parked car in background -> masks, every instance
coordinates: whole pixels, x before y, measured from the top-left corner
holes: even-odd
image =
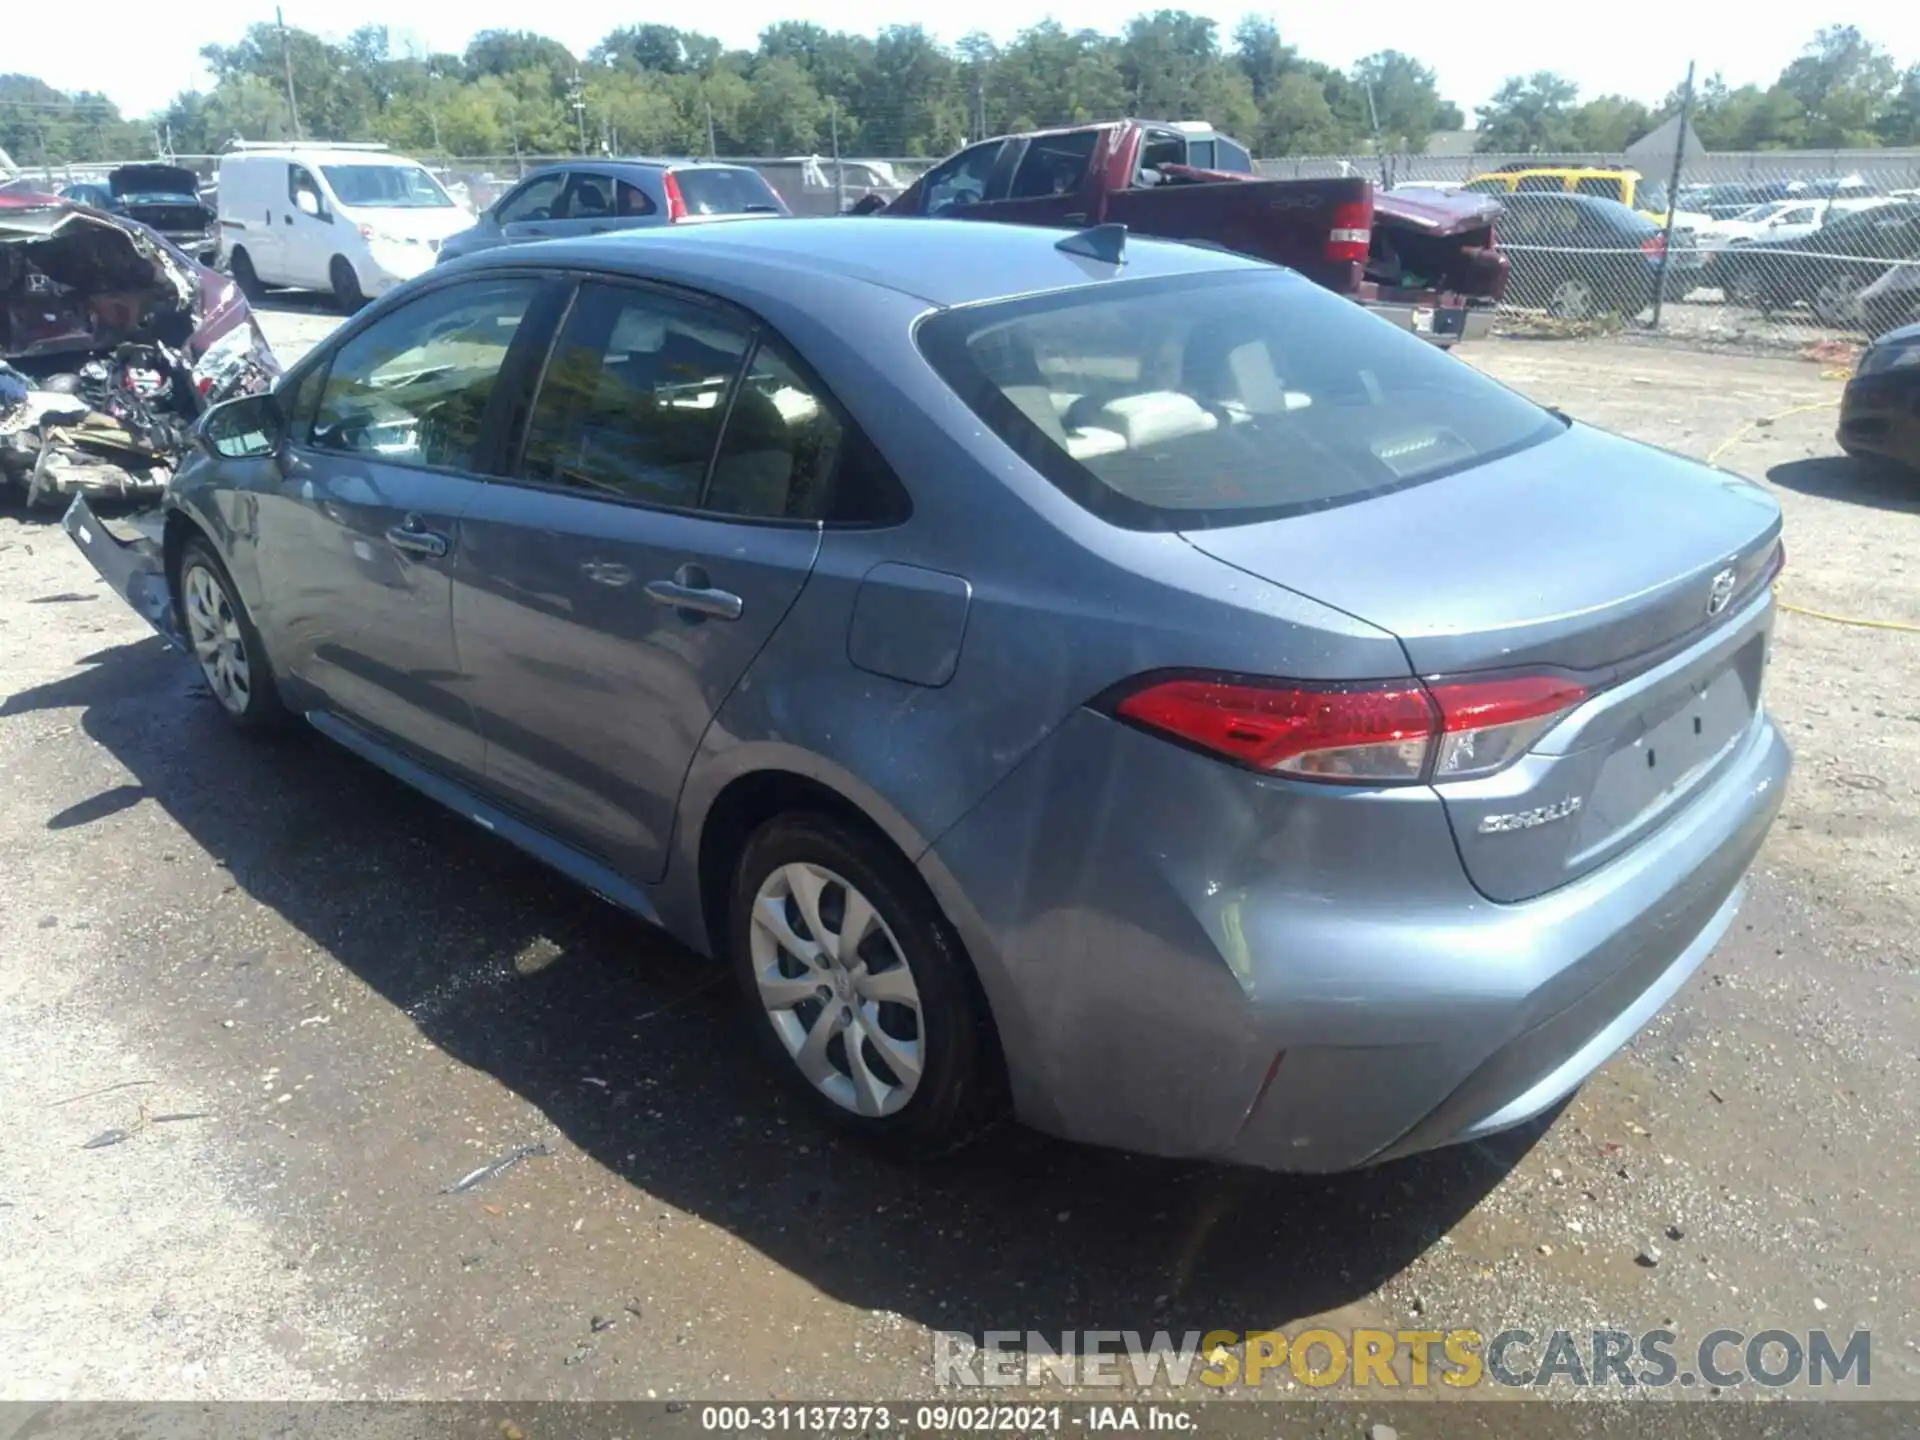
[[[1879,335],[1861,355],[1844,391],[1836,440],[1849,456],[1886,458],[1920,474],[1920,322]]]
[[[1901,328],[1920,320],[1920,255],[1911,259],[1890,265],[1883,274],[1860,291],[1859,304],[1865,330],[1870,336]]]
[[[62,197],[146,224],[198,262],[211,264],[217,258],[219,243],[216,212],[200,197],[198,175],[183,167],[157,163],[124,165],[112,170],[103,181],[72,184],[61,189]]]
[[[1576,193],[1519,192],[1506,196],[1495,232],[1509,267],[1507,299],[1572,321],[1611,313],[1633,318],[1652,304],[1667,240],[1663,225],[1615,200]],[[1668,268],[1668,299],[1680,299],[1699,282],[1699,254],[1688,231],[1677,226],[1673,233],[1673,259]]]
[[[787,215],[788,207],[757,170],[747,166],[707,162],[652,159],[581,160],[535,170],[481,215],[473,227],[442,244],[440,259],[451,259],[506,244],[648,228],[749,215]]]
[[[1778,179],[1762,181],[1730,182],[1682,187],[1683,207],[1702,213],[1709,219],[1717,221],[1734,219],[1756,206],[1783,200],[1842,199],[1867,199],[1878,193],[1875,187],[1858,175],[1817,179]]]
[[[445,239],[473,225],[473,216],[454,201],[425,167],[380,145],[283,144],[239,147],[220,158],[218,202],[222,252],[233,277],[251,294],[269,285],[330,292],[341,310],[351,314],[368,300],[429,268]]]
[[[1758,485],[1554,415],[1288,270],[1207,247],[997,224],[813,219],[501,248],[434,271],[337,331],[267,396],[219,411],[169,493],[163,543],[123,546],[78,504],[67,529],[115,584],[169,593],[218,706],[241,729],[293,716],[732,969],[751,1030],[794,1099],[857,1136],[910,1154],[943,1153],[1006,1109],[1056,1135],[1140,1151],[1327,1172],[1483,1136],[1549,1111],[1659,1011],[1728,929],[1790,774],[1788,747],[1761,702],[1780,554],[1780,509]]]
[[[1720,285],[1722,276],[1719,267],[1721,252],[1760,240],[1789,241],[1804,239],[1833,219],[1892,202],[1884,196],[1871,198],[1826,200],[1790,199],[1771,201],[1741,213],[1733,219],[1712,222],[1695,232],[1706,271],[1703,284]]]
[[[1670,204],[1665,183],[1629,168],[1521,166],[1509,165],[1468,180],[1463,187],[1470,192],[1497,195],[1536,193],[1569,193],[1614,201],[1664,225]],[[1707,222],[1709,216],[1681,209],[1673,216],[1676,226],[1690,232]]]
[[[1728,300],[1771,310],[1806,303],[1823,324],[1846,328],[1862,323],[1861,293],[1886,272],[1890,263],[1920,257],[1920,203],[1894,201],[1859,212],[1837,216],[1812,233],[1797,239],[1755,241],[1724,253],[1717,268]]]
[[[1117,224],[1137,233],[1210,245],[1292,267],[1320,284],[1368,307],[1382,318],[1442,345],[1486,333],[1507,272],[1492,236],[1498,206],[1480,197],[1420,191],[1378,193],[1362,175],[1299,180],[1268,179],[1254,174],[1245,147],[1199,122],[1123,121],[997,137],[967,147],[935,166],[892,202],[868,201],[855,212],[890,217],[944,217],[1057,227]]]
[[[773,187],[793,214],[822,216],[842,213],[874,196],[882,203],[893,200],[907,187],[905,183],[886,160],[842,159],[812,155],[756,163],[755,168]]]

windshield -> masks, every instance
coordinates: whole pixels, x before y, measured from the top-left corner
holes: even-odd
[[[1340,504],[1437,478],[1542,441],[1563,428],[1550,414],[1416,337],[1387,325],[1344,298],[1285,272],[1259,270],[1103,283],[1037,298],[950,310],[921,325],[919,342],[932,365],[999,437],[1079,504],[1115,524],[1135,529],[1184,530],[1240,524]]]
[[[420,166],[382,164],[322,165],[321,170],[338,201],[345,206],[377,208],[450,208],[455,204],[434,178]]]

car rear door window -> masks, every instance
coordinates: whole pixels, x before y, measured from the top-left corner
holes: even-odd
[[[614,182],[612,176],[602,173],[576,170],[572,175],[560,215],[568,219],[593,219],[610,217],[613,213]]]
[[[838,472],[845,428],[821,389],[802,372],[775,341],[762,340],[730,406],[711,480],[700,506],[721,514],[770,519],[822,519],[833,513],[833,482]]]
[[[637,185],[625,179],[615,181],[615,206],[617,215],[630,218],[655,214],[657,207],[651,197]]]
[[[522,320],[540,289],[541,281],[525,277],[500,277],[441,286],[382,316],[344,342],[333,355],[305,440],[313,449],[377,457],[386,462],[465,471],[478,468],[482,424],[495,383]]]
[[[1216,137],[1216,167],[1222,171],[1246,174],[1253,173],[1252,157],[1246,148],[1225,137]]]
[[[1289,272],[1262,269],[1084,286],[1039,297],[951,309],[921,324],[917,338],[934,368],[1002,441],[1085,509],[1127,528],[1171,530],[1238,524],[1352,501],[1425,481],[1518,451],[1561,432],[1556,418],[1425,342],[1384,324],[1354,304]]]
[[[688,510],[698,505],[733,388],[751,344],[751,329],[729,312],[658,291],[590,281],[582,284],[554,347],[531,414],[520,474],[531,482]]]

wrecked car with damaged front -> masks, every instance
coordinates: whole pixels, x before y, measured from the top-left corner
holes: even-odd
[[[66,186],[61,196],[144,224],[202,264],[212,264],[218,256],[219,240],[216,209],[201,197],[199,177],[191,170],[181,166],[150,162],[119,166],[106,175],[104,182],[84,182]]]
[[[30,507],[80,492],[135,496],[160,492],[189,448],[191,425],[213,403],[269,389],[281,370],[244,296],[231,280],[204,266],[138,221],[16,184],[0,189],[0,490],[23,492]]]

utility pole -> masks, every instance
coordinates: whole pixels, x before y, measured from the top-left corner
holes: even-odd
[[[705,108],[707,132],[707,158],[711,159],[717,157],[717,147],[715,135],[715,125],[712,106],[709,99],[705,104]]]
[[[1365,90],[1369,111],[1376,156],[1380,164],[1382,189],[1390,189],[1391,185],[1381,128],[1372,85],[1369,79],[1365,84]]]
[[[276,23],[281,45],[290,123],[296,141],[304,139],[298,110],[293,69],[291,62],[290,43],[282,8],[276,5]]]
[[[845,180],[838,132],[837,99],[830,99],[830,129],[831,145],[834,167],[835,214],[843,214],[846,210]]]
[[[583,82],[576,68],[568,92],[569,102],[575,113],[578,138],[578,153],[583,155],[587,153],[587,146],[585,126],[585,108]]]
[[[976,92],[976,104],[977,140],[987,139],[985,70],[983,66],[977,79]]]
[[[1695,64],[1690,60],[1684,88],[1675,143],[1675,152],[1667,195],[1668,207],[1663,230],[1663,245],[1657,273],[1651,327],[1657,329],[1660,324],[1671,257],[1671,244],[1680,187],[1694,95]]]

